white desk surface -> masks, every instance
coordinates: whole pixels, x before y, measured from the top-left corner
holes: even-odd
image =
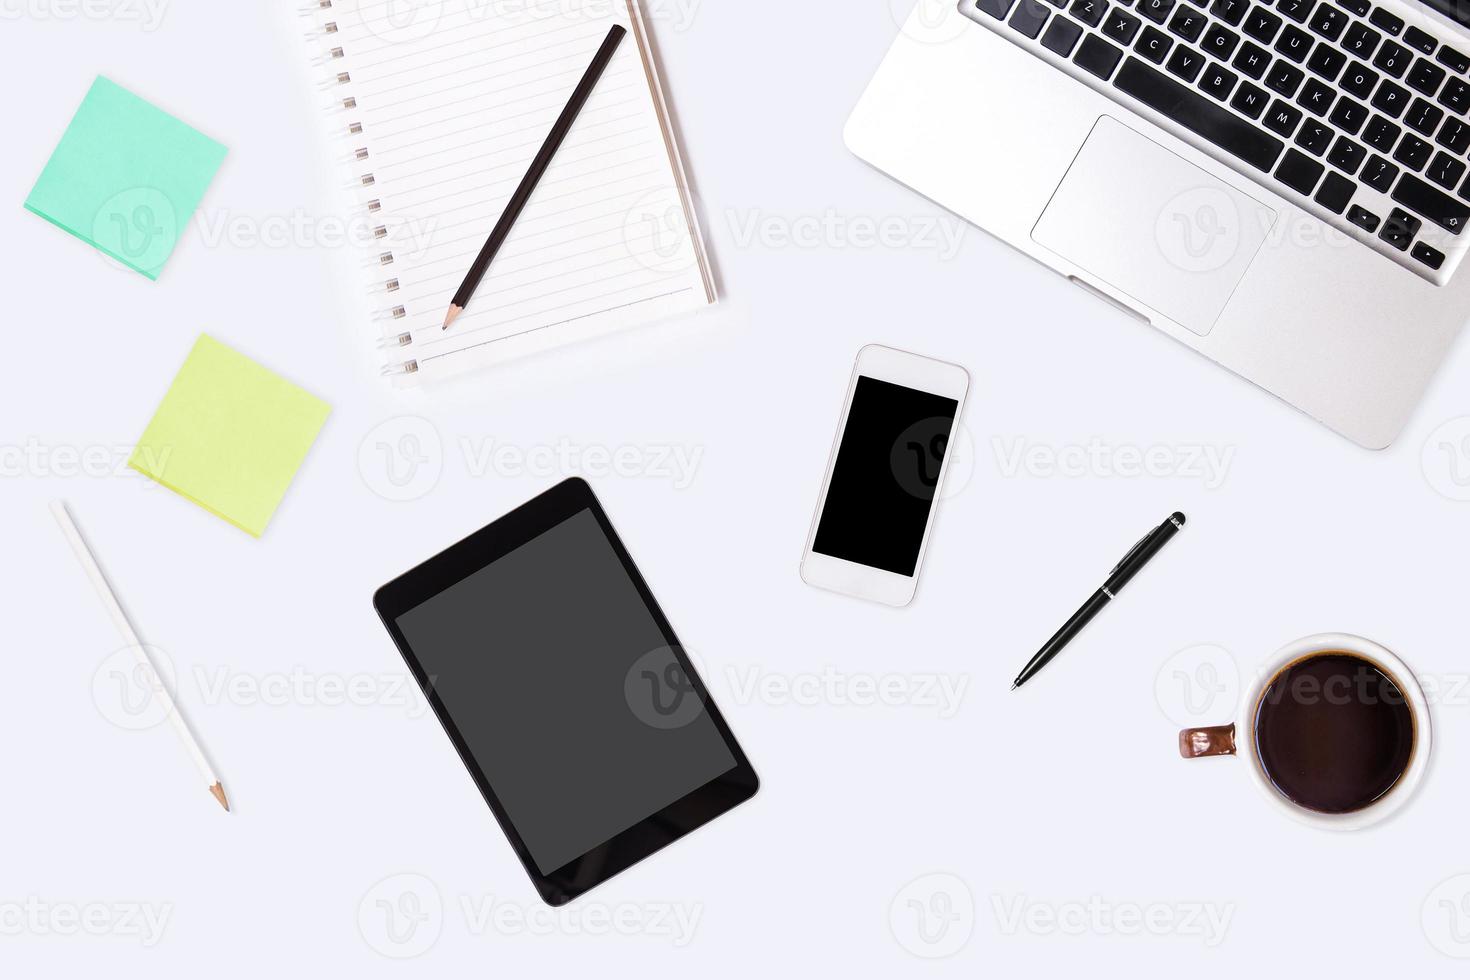
[[[405,396],[375,378],[359,317],[358,255],[334,242],[343,210],[315,114],[294,15],[262,5],[128,0],[0,2],[0,78],[10,94],[0,175],[8,272],[8,366],[0,393],[7,670],[0,692],[4,803],[0,811],[0,961],[6,974],[472,976],[619,972],[740,978],[801,962],[837,975],[1086,973],[1111,960],[1154,974],[1221,978],[1266,965],[1371,975],[1449,973],[1470,947],[1470,852],[1464,845],[1470,724],[1465,602],[1470,470],[1469,413],[1470,348],[1460,344],[1395,448],[1369,454],[956,221],[848,155],[840,128],[909,4],[655,3],[650,14],[723,287],[712,311]],[[376,586],[567,475],[586,471],[764,781],[755,800],[554,915],[546,913],[435,719],[404,699],[402,663],[369,605]],[[1437,685],[1435,764],[1412,806],[1381,827],[1344,837],[1297,826],[1256,794],[1238,760],[1181,761],[1174,746],[1179,721],[1226,721],[1236,681],[1287,640],[1327,629],[1377,637]],[[916,603],[899,612],[809,589],[796,570],[853,355],[875,341],[958,361],[971,371],[969,480],[943,504]],[[199,331],[208,330],[332,402],[334,413],[264,538],[258,541],[140,477],[114,473]],[[160,282],[124,272],[19,206],[96,73],[102,72],[226,142],[231,153]],[[120,644],[45,509],[49,498],[67,498],[144,636],[171,656],[183,702],[237,805],[227,817],[208,796],[167,726],[124,731],[106,662]],[[1007,691],[1015,672],[1144,530],[1178,508],[1190,526],[1112,608],[1028,688]],[[385,500],[387,444],[411,433],[439,477],[409,502]],[[941,679],[963,692],[952,714],[929,689]],[[698,460],[687,486],[666,455]],[[1153,475],[1137,475],[1135,451],[1152,451]],[[625,449],[621,476],[598,454]],[[1214,478],[1196,457],[1228,462]],[[932,911],[922,933],[911,901]]]

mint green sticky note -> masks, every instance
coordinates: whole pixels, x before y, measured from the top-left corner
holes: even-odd
[[[324,402],[242,354],[207,335],[201,334],[132,454],[129,466],[257,537],[262,534],[316,438],[331,409]]]
[[[98,76],[25,202],[26,208],[155,281],[227,153],[224,146],[103,77]]]

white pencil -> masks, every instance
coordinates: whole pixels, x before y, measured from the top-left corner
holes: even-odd
[[[51,501],[50,508],[78,560],[127,645],[133,650],[139,662],[154,677],[153,696],[159,699],[174,728],[205,780],[209,791],[225,810],[229,812],[229,804],[223,787],[203,753],[196,739],[163,683],[159,674],[67,508],[63,501]]]

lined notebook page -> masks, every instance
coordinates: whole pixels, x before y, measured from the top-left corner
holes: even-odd
[[[374,303],[403,315],[381,321],[388,336],[411,334],[411,344],[390,347],[390,361],[416,361],[416,380],[469,368],[711,303],[715,297],[676,151],[667,135],[650,60],[645,60],[641,29],[624,0],[524,0],[515,4],[476,2],[406,6],[397,0],[336,0],[323,18],[337,24],[327,43],[344,51],[329,67],[351,79],[331,87],[332,97],[356,100],[346,118],[363,126],[351,145],[368,153],[352,164],[364,203],[378,201],[377,223],[386,230],[368,260],[375,283]],[[630,29],[464,312],[447,332],[440,328],[451,298],[613,22]]]

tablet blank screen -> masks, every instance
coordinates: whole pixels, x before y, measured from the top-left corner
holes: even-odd
[[[735,766],[735,760],[679,668],[666,640],[591,511],[583,510],[395,620],[542,874],[551,873]]]

